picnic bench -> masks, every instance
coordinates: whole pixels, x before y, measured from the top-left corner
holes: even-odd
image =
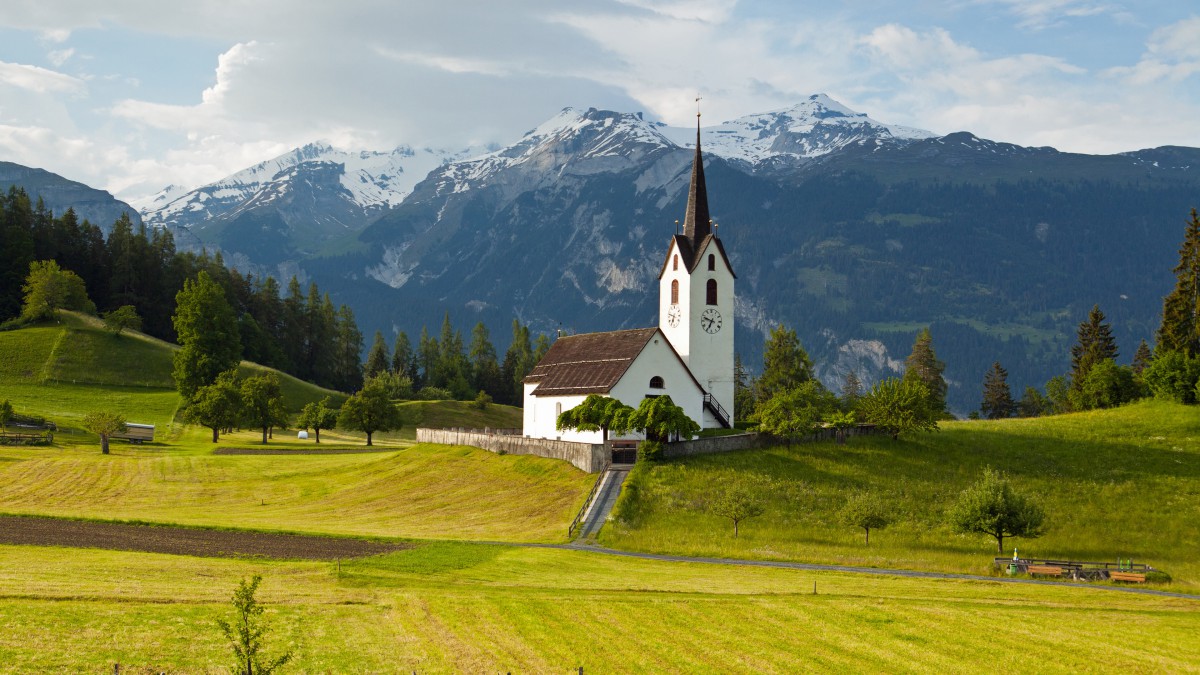
[[[1113,581],[1129,582],[1134,583],[1145,583],[1146,579],[1146,575],[1141,573],[1126,572],[1120,571],[1109,571],[1109,579]]]
[[[1041,575],[1062,576],[1064,568],[1060,566],[1046,565],[1029,565],[1027,568],[1027,572],[1032,575]]]

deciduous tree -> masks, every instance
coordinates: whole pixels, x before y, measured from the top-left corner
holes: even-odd
[[[102,316],[105,328],[108,332],[119,336],[124,330],[140,330],[142,326],[142,322],[141,317],[137,314],[135,306],[130,305],[123,305],[109,312],[104,313]]]
[[[774,487],[774,481],[762,475],[729,471],[716,476],[710,485],[709,494],[703,505],[709,513],[731,520],[734,528],[734,538],[738,538],[740,525],[743,521],[763,515],[766,511],[769,497]]]
[[[172,320],[181,348],[175,352],[173,374],[178,390],[185,399],[190,401],[200,387],[213,383],[219,374],[236,367],[240,363],[242,351],[236,316],[221,287],[206,272],[200,271],[195,278],[186,280],[176,296],[176,309]]]
[[[619,416],[612,428],[626,430],[642,430],[648,440],[665,443],[673,437],[690,439],[700,432],[700,425],[690,418],[683,409],[674,404],[670,396],[665,395],[656,397],[643,399],[639,407]]]
[[[778,392],[769,399],[759,404],[756,414],[759,425],[759,430],[786,440],[789,447],[798,439],[815,431],[822,421],[824,415],[836,407],[836,398],[830,393],[816,380],[809,380],[790,388]]]
[[[21,315],[24,320],[31,321],[53,318],[59,309],[70,309],[94,314],[95,307],[88,298],[83,280],[73,271],[61,269],[58,263],[52,260],[32,261],[29,266],[29,272],[22,287],[24,302]]]
[[[329,407],[330,398],[326,397],[318,402],[309,402],[302,409],[296,425],[306,430],[313,429],[316,443],[320,443],[319,433],[321,429],[335,429],[338,419],[338,411]]]
[[[560,414],[556,421],[556,428],[560,430],[572,429],[580,431],[602,431],[602,441],[607,442],[609,431],[614,429],[619,433],[629,430],[617,428],[627,423],[629,414],[634,410],[617,399],[596,394],[590,394],[578,405]]]
[[[398,410],[391,401],[383,384],[376,379],[365,381],[363,388],[348,399],[342,406],[338,419],[338,425],[345,429],[358,430],[366,433],[368,446],[373,445],[373,433],[377,431],[388,431],[398,429],[402,426],[402,419]]]
[[[265,373],[247,378],[242,383],[240,391],[242,402],[243,418],[250,424],[261,429],[263,445],[268,442],[268,433],[273,427],[286,425],[288,420],[287,411],[284,406],[279,378],[273,373]]]
[[[986,534],[996,539],[998,552],[1004,553],[1004,537],[1036,538],[1044,533],[1045,514],[1041,507],[1031,499],[1014,491],[1004,474],[987,467],[979,481],[962,492],[949,513],[950,522],[957,532]]]
[[[198,388],[192,401],[188,403],[183,415],[188,421],[212,429],[212,443],[217,443],[221,429],[229,429],[238,421],[242,413],[242,400],[236,370],[232,369],[220,374],[214,383]]]
[[[865,535],[865,544],[869,545],[869,534],[871,529],[883,529],[891,523],[890,513],[876,494],[868,492],[858,492],[850,495],[839,513],[842,522],[849,526],[864,529]]]
[[[118,413],[105,410],[88,412],[84,417],[82,421],[84,428],[100,436],[102,454],[109,454],[109,439],[111,435],[122,433],[127,429],[125,417]]]
[[[257,600],[255,596],[262,579],[261,575],[254,574],[249,581],[242,579],[231,600],[234,610],[233,622],[217,619],[217,625],[229,643],[235,659],[232,671],[240,675],[268,675],[292,660],[292,654],[289,650],[273,658],[267,658],[263,652],[265,639],[270,627],[263,616],[265,609]]]
[[[927,403],[927,391],[922,383],[914,381],[906,382],[898,378],[888,378],[878,383],[865,395],[860,399],[857,410],[864,420],[891,434],[893,440],[898,440],[900,434],[909,432],[932,431],[937,430],[937,421],[930,412]]]

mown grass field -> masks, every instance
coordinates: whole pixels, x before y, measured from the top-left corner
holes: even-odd
[[[196,525],[375,536],[553,542],[566,539],[566,527],[584,500],[593,479],[563,462],[527,456],[498,456],[475,448],[429,445],[395,446],[392,452],[327,455],[216,455],[113,444],[113,454],[105,457],[92,447],[56,449],[0,447],[0,512],[89,518],[135,520]],[[322,443],[322,447],[366,449],[361,445]],[[296,447],[299,443],[273,444],[267,447]],[[246,442],[243,447],[258,448],[263,446]]]
[[[518,429],[522,427],[522,409],[511,406],[492,404],[481,410],[471,402],[461,401],[405,401],[398,404],[404,425],[400,432],[402,438],[415,439],[415,430],[418,426],[433,428],[461,427],[472,429],[490,428],[495,429]]]
[[[1007,556],[1015,545],[1023,557],[1101,561],[1131,558],[1165,570],[1174,577],[1173,587],[1191,592],[1200,591],[1200,420],[1194,408],[1148,400],[1118,409],[1040,419],[943,423],[941,431],[894,441],[887,437],[859,437],[842,446],[826,442],[683,459],[635,469],[618,506],[617,520],[602,531],[601,542],[618,548],[729,557],[790,560],[987,574],[996,551],[995,540],[982,535],[955,535],[945,521],[946,508],[989,465],[1007,472],[1017,490],[1035,496],[1045,507],[1050,531],[1040,539],[1006,539]],[[743,522],[740,537],[734,540],[730,522],[692,507],[726,471],[767,474],[791,488],[771,495],[766,515]],[[840,524],[837,513],[853,491],[878,492],[896,521],[887,529],[871,531],[870,547],[863,544],[863,531]]]
[[[227,601],[239,579],[260,572],[265,578],[259,595],[275,630],[267,636],[267,650],[290,648],[298,659],[286,672],[570,672],[582,665],[586,672],[788,673],[812,671],[865,672],[977,672],[981,670],[1055,672],[1193,672],[1200,669],[1200,617],[1195,601],[1055,586],[910,579],[625,559],[588,552],[465,544],[437,543],[407,551],[336,564],[250,561],[36,547],[0,546],[0,670],[110,672],[116,662],[123,670],[218,671],[230,660],[214,619],[231,614]]]

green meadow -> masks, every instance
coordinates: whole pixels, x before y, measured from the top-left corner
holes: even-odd
[[[613,521],[601,534],[603,544],[633,550],[987,574],[997,550],[994,538],[954,534],[944,520],[947,507],[988,465],[1007,472],[1015,488],[1038,499],[1046,509],[1049,531],[1038,539],[1005,539],[1007,556],[1015,545],[1023,557],[1100,561],[1131,559],[1168,571],[1176,589],[1200,592],[1200,419],[1194,407],[1147,401],[1112,410],[1035,419],[943,423],[941,431],[893,440],[885,436],[852,437],[845,445],[825,442],[690,458],[637,467],[628,479]],[[693,507],[726,472],[763,473],[781,482],[781,489],[769,496],[767,513],[742,524],[740,537],[733,539],[731,523]],[[861,531],[841,524],[837,516],[848,495],[858,490],[878,493],[895,521],[888,528],[872,531],[868,547]]]
[[[258,572],[266,579],[260,592],[273,628],[267,639],[268,650],[290,648],[298,659],[286,672],[573,672],[582,665],[586,672],[873,672],[1014,670],[1044,672],[1186,672],[1200,670],[1200,616],[1194,600],[1145,596],[1061,586],[918,579],[635,560],[588,552],[473,544],[432,543],[415,549],[338,564],[212,559],[102,551],[0,545],[0,670],[110,672],[116,662],[127,672],[221,672],[229,657],[214,621],[230,612],[226,599],[239,579]]]
[[[297,657],[285,672],[626,672],[971,671],[994,668],[1044,672],[1186,672],[1200,670],[1200,601],[1067,585],[902,577],[649,560],[557,547],[595,479],[561,461],[413,442],[414,426],[512,427],[520,425],[520,410],[449,402],[403,402],[404,430],[378,435],[368,449],[361,434],[323,430],[320,445],[282,429],[263,450],[259,432],[242,429],[211,443],[208,431],[177,420],[178,396],[170,386],[170,346],[135,335],[108,336],[87,319],[66,315],[62,323],[0,333],[0,399],[11,399],[19,412],[44,415],[61,425],[52,447],[0,447],[0,513],[401,539],[413,549],[337,563],[219,558],[0,544],[0,672],[154,672],[226,672],[230,654],[215,625],[239,580],[258,572],[272,625],[267,651],[288,647]],[[1200,423],[1192,408],[1149,402],[1106,412],[1041,419],[945,424],[940,432],[900,440],[870,437],[668,461],[636,468],[600,543],[627,550],[989,574],[995,543],[983,537],[953,535],[942,521],[945,505],[987,465],[1002,469],[1046,506],[1051,530],[1039,540],[1015,540],[1023,555],[1104,560],[1131,557],[1167,570],[1175,581],[1155,588],[1196,593],[1200,577]],[[736,540],[728,523],[693,508],[713,481],[732,472],[768,474],[782,486],[764,516],[745,522]],[[100,455],[96,437],[77,428],[83,413],[103,406],[160,428],[154,444],[115,443],[111,456]],[[896,521],[862,545],[862,534],[837,523],[837,509],[852,490],[876,490],[890,505]],[[290,410],[334,393],[283,376]]]

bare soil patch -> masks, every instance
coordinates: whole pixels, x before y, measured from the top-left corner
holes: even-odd
[[[281,559],[331,560],[360,557],[409,548],[411,544],[360,539],[245,531],[213,530],[179,527],[81,521],[30,516],[0,516],[0,544],[77,547],[211,557],[257,557]]]

